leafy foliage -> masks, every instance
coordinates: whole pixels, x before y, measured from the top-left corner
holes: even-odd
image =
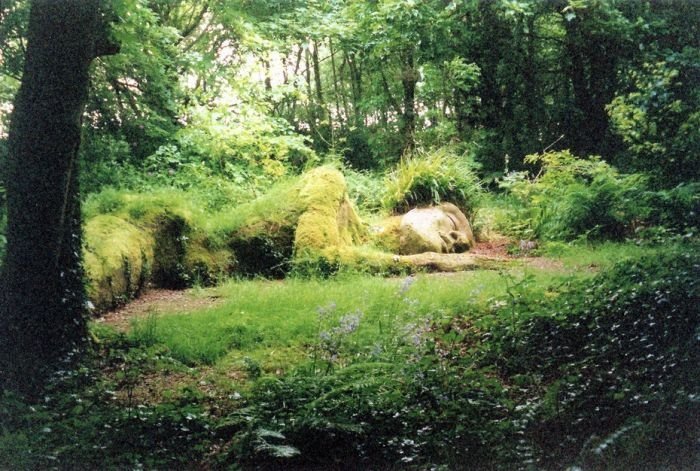
[[[345,368],[323,373],[302,366],[283,378],[263,378],[255,384],[245,407],[224,421],[233,438],[223,456],[249,463],[269,462],[272,466],[395,466],[420,469],[430,466],[456,467],[467,459],[477,469],[532,467],[557,470],[572,465],[601,469],[646,465],[684,467],[697,457],[693,444],[700,424],[696,421],[698,384],[697,314],[699,257],[675,251],[667,256],[627,262],[595,278],[560,288],[560,295],[549,302],[531,294],[531,279],[505,281],[510,284],[506,297],[494,303],[492,312],[455,318],[422,331],[420,342],[403,352],[403,361],[387,361],[380,351],[359,358]],[[254,444],[258,430],[276,430],[277,444],[300,452],[295,457],[275,458]]]
[[[473,215],[476,210],[481,192],[481,187],[473,171],[473,166],[463,158],[453,153],[447,147],[433,151],[418,151],[412,155],[404,157],[394,170],[387,177],[385,183],[385,191],[382,200],[383,206],[390,211],[400,213],[405,212],[416,206],[435,204],[442,202],[450,202],[456,205],[469,216]]]
[[[579,159],[567,151],[531,155],[526,158],[527,163],[541,165],[541,171],[532,181],[523,174],[513,174],[505,180],[503,186],[523,202],[525,208],[520,217],[520,229],[522,236],[556,240],[572,240],[581,236],[593,239],[607,238],[620,239],[633,231],[634,225],[647,214],[642,197],[646,188],[645,179],[640,175],[620,175],[615,168],[597,158]]]
[[[618,95],[607,107],[615,130],[627,145],[626,166],[636,170],[650,171],[659,170],[653,177],[657,186],[668,186],[684,181],[700,179],[700,130],[700,115],[697,111],[700,100],[700,94],[696,85],[700,76],[700,53],[698,49],[686,48],[681,52],[672,53],[660,60],[644,64],[641,68],[629,70],[629,82],[633,84],[630,91]]]
[[[517,331],[496,333],[483,362],[498,365],[500,374],[519,380],[521,393],[529,395],[526,432],[542,451],[541,462],[547,468],[557,468],[573,462],[590,469],[634,468],[634,462],[653,467],[686,467],[693,458],[695,437],[700,426],[697,421],[698,363],[697,333],[700,328],[697,309],[700,292],[697,253],[680,250],[661,257],[646,258],[622,264],[590,281],[574,285],[546,310],[529,304],[518,309],[519,326]]]
[[[690,230],[700,227],[700,183],[696,182],[688,182],[666,190],[662,190],[647,193],[646,200],[651,210],[646,222],[650,225],[657,226],[679,231]]]
[[[0,441],[0,466],[14,468],[31,469],[55,467],[64,468],[167,468],[184,466],[201,456],[208,440],[213,439],[211,421],[201,404],[201,397],[185,391],[171,402],[149,405],[139,403],[133,399],[133,389],[142,374],[154,371],[158,364],[174,369],[182,369],[162,349],[137,347],[118,337],[109,339],[100,355],[82,363],[81,367],[71,371],[59,371],[45,392],[40,403],[29,403],[5,390],[0,398],[0,421],[3,425]],[[101,366],[113,369],[114,375],[108,378],[98,373]],[[127,391],[126,396],[118,396],[115,390]]]

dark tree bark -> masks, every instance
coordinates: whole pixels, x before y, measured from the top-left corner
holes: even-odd
[[[108,40],[104,16],[100,8],[100,0],[33,0],[30,12],[27,49],[22,82],[16,97],[8,136],[7,187],[8,222],[6,256],[0,281],[0,381],[3,385],[31,395],[39,392],[47,374],[60,362],[79,350],[86,337],[84,313],[85,298],[81,260],[80,204],[77,182],[77,153],[80,142],[81,116],[87,95],[90,63],[97,56],[117,52],[117,47]]]
[[[361,113],[360,106],[360,102],[362,98],[362,71],[357,64],[358,60],[356,52],[351,52],[346,55],[346,61],[349,70],[352,94],[352,101],[354,120],[355,126],[359,128],[364,126],[364,118]]]
[[[410,151],[414,146],[414,139],[416,119],[415,98],[415,93],[419,75],[416,69],[413,51],[409,51],[404,55],[402,63],[402,71],[401,80],[403,88],[403,113],[401,125],[401,132],[404,140],[403,145],[403,152]]]

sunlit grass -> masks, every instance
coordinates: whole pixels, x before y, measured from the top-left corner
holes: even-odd
[[[353,344],[358,352],[369,350],[378,343],[386,343],[388,337],[401,335],[406,324],[424,319],[439,321],[458,314],[469,315],[484,311],[497,300],[505,298],[507,282],[504,275],[496,271],[475,271],[449,275],[423,275],[412,278],[384,278],[355,275],[348,275],[328,280],[290,279],[283,282],[262,280],[229,282],[217,288],[217,294],[227,301],[218,307],[182,314],[163,315],[135,323],[131,335],[141,341],[165,344],[176,358],[189,364],[206,364],[239,365],[246,356],[268,370],[285,369],[307,357],[322,330],[332,328],[344,314],[361,313],[360,327],[353,335]],[[516,279],[522,278],[525,272],[533,274],[528,289],[543,291],[565,275],[515,266],[509,274]],[[318,312],[320,307],[330,311],[321,321]]]
[[[544,246],[542,255],[560,260],[567,269],[572,270],[600,269],[609,267],[618,262],[625,260],[639,257],[645,254],[661,253],[669,249],[669,246],[659,247],[652,247],[626,242],[576,243],[548,242]]]

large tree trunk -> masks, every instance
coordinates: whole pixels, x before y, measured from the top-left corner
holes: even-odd
[[[107,40],[103,16],[99,10],[99,0],[33,0],[29,20],[28,43],[21,86],[16,97],[8,138],[7,196],[8,212],[7,249],[3,270],[0,303],[0,375],[5,386],[27,393],[36,393],[50,369],[72,352],[77,352],[85,337],[83,274],[80,261],[81,252],[80,207],[77,184],[77,153],[80,142],[81,117],[88,90],[88,72],[91,61],[100,54],[118,52]]]

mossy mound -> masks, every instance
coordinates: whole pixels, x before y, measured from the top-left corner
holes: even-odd
[[[310,171],[293,181],[280,185],[262,197],[241,207],[228,220],[229,245],[235,252],[239,270],[242,274],[282,277],[300,260],[316,260],[325,258],[327,251],[362,243],[367,237],[367,231],[348,198],[346,182],[341,172],[331,167],[320,167]]]
[[[89,282],[87,290],[89,298],[98,310],[104,310],[126,301],[138,293],[150,278],[154,260],[154,251],[155,241],[151,234],[122,218],[110,215],[100,215],[89,220],[85,226],[84,264]]]
[[[195,281],[210,283],[229,273],[234,262],[231,250],[213,241],[194,224],[191,212],[182,209],[176,200],[147,197],[141,198],[137,195],[120,194],[110,196],[110,214],[100,214],[87,218],[85,229],[84,259],[88,284],[88,296],[98,313],[130,300],[149,283],[159,287],[182,288],[189,286]]]

